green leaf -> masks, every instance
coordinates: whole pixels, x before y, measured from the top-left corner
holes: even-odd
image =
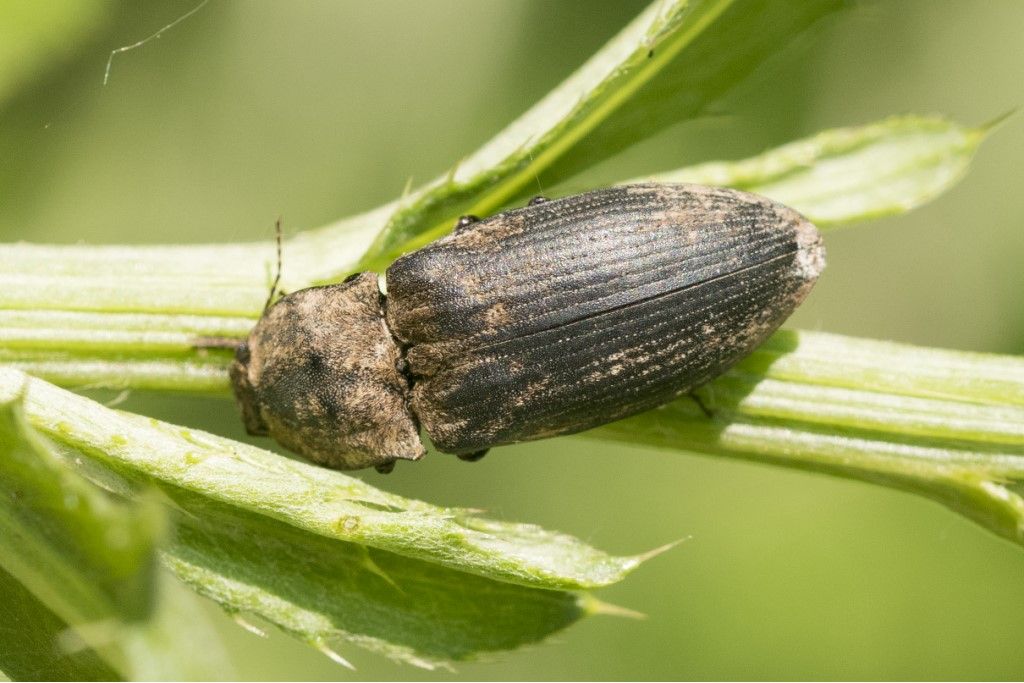
[[[780,3],[769,0],[736,3],[731,0],[655,1],[569,78],[489,142],[445,175],[394,205],[390,217],[361,262],[361,269],[383,268],[398,255],[434,239],[450,230],[459,214],[489,214],[515,196],[543,171],[549,185],[565,179],[579,170],[649,136],[669,124],[694,116],[749,74],[761,62],[823,16],[838,10],[844,3],[839,0],[811,0],[800,3]],[[320,279],[338,278],[339,272],[319,274]]]
[[[57,644],[69,625],[43,604],[14,577],[0,569],[0,669],[0,673],[13,680],[120,680],[121,676],[91,648],[84,648],[75,652],[63,651]]]
[[[347,666],[351,666],[336,649],[337,642],[352,644],[403,662],[427,668],[536,643],[586,615],[600,613],[631,614],[584,595],[526,587],[471,575],[434,564],[325,537],[237,506],[220,503],[178,487],[164,486],[176,520],[175,532],[161,550],[162,563],[194,591],[215,601],[249,631],[262,632],[248,620],[253,614]],[[100,459],[76,450],[74,463],[96,483],[129,496],[138,486],[115,472]],[[171,623],[194,623],[192,616],[174,616]]]
[[[21,386],[14,381],[0,386],[0,564],[57,613],[74,623],[113,619],[128,621],[146,618],[152,608],[155,559],[154,543],[161,525],[158,513],[149,506],[126,506],[111,498],[65,466],[47,443],[26,424],[22,411]]]
[[[23,400],[28,381],[26,376],[5,371],[6,382],[0,383],[0,596],[0,613],[7,628],[0,628],[0,669],[13,678],[51,678],[75,680],[124,678],[201,678],[227,670],[217,640],[189,595],[167,592],[173,588],[159,583],[155,543],[164,525],[162,512],[151,499],[129,504],[93,484],[79,471],[85,466],[81,453],[58,449],[26,423]],[[187,632],[179,629],[182,622],[191,625]],[[201,641],[202,653],[192,653]]]
[[[121,497],[132,497],[152,482],[160,485],[175,516],[174,533],[161,550],[162,562],[185,583],[239,617],[253,613],[342,662],[332,645],[340,639],[424,668],[536,642],[587,615],[607,609],[595,600],[560,590],[615,582],[644,558],[613,558],[572,538],[530,526],[478,519],[470,511],[440,508],[378,491],[357,479],[214,436],[118,412],[10,370],[0,371],[0,388],[25,386],[28,419],[60,445],[79,475]]]
[[[806,32],[813,32],[825,19],[852,5],[848,0],[813,0],[801,2],[778,2],[774,0],[716,0],[712,2],[686,4],[681,30],[686,32],[685,43],[671,62],[591,132],[544,171],[541,177],[545,187],[562,182],[620,151],[652,136],[670,125],[709,114],[721,99],[776,54],[784,50]],[[654,60],[658,57],[658,47],[651,46]],[[645,59],[642,49],[634,58]]]
[[[968,129],[941,117],[900,116],[866,126],[828,130],[806,139],[794,142],[742,161],[708,163],[638,180],[729,186],[765,195],[800,211],[821,228],[873,218],[904,213],[933,199],[951,187],[964,175],[977,148],[995,124]]]
[[[587,436],[614,438],[657,446],[760,461],[879,483],[930,497],[1019,545],[1024,545],[1024,358],[931,349],[810,332],[780,332],[734,369],[699,391],[714,416],[708,420],[692,399],[679,400],[663,408],[589,432]]]
[[[614,583],[640,564],[646,556],[614,557],[595,549],[574,538],[529,525],[483,520],[466,510],[442,508],[384,492],[343,473],[284,458],[272,452],[205,433],[117,411],[12,370],[0,368],[0,388],[26,386],[25,411],[32,425],[60,445],[86,452],[112,468],[140,479],[183,489],[209,499],[270,517],[325,537],[357,543],[503,581],[550,589],[588,588]]]
[[[253,613],[346,665],[334,645],[340,640],[425,669],[535,643],[597,609],[598,604],[571,593],[525,587],[455,571],[439,565],[328,538],[240,509],[185,494],[174,497],[186,511],[174,540],[164,553],[165,564],[194,590],[213,599],[246,625],[245,616]]]

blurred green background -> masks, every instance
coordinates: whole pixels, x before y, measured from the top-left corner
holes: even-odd
[[[213,1],[160,39],[115,57],[108,86],[102,80],[109,50],[145,37],[194,7],[196,2],[117,2],[1,0],[0,19],[0,237],[3,241],[152,243],[267,239],[279,213],[290,232],[320,225],[391,199],[412,179],[426,181],[469,153],[565,77],[646,4],[635,0],[476,2]],[[435,674],[397,665],[349,646],[341,650],[360,669],[354,675],[277,632],[265,641],[243,631],[211,606],[241,678],[491,679],[630,678],[1019,678],[1024,676],[1024,553],[932,503],[864,484],[719,459],[673,454],[575,438],[498,449],[473,467],[436,454],[389,477],[362,473],[376,485],[436,503],[485,508],[495,515],[568,531],[610,551],[631,554],[684,536],[691,540],[598,596],[650,615],[644,622],[599,616],[577,625],[541,646]],[[606,182],[713,158],[738,158],[828,127],[869,122],[897,112],[942,113],[978,125],[1024,103],[1024,4],[1014,0],[950,3],[858,2],[763,68],[706,118],[676,126],[588,173]],[[827,236],[830,268],[791,325],[862,336],[982,351],[1024,353],[1024,309],[1020,304],[1024,258],[1024,116],[1013,117],[983,146],[966,180],[937,201],[907,216],[846,229]],[[121,407],[244,439],[234,408],[228,401],[135,394]]]

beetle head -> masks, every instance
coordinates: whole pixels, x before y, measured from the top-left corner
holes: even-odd
[[[245,342],[238,348],[229,373],[248,433],[270,436],[288,448],[318,463],[338,469],[355,469],[373,466],[386,472],[397,459],[418,459],[426,452],[419,439],[417,424],[409,407],[407,382],[396,368],[402,353],[384,321],[376,275],[367,271],[341,284],[300,290],[282,298],[266,311]]]

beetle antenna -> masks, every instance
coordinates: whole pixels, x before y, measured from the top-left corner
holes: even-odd
[[[275,224],[276,256],[276,274],[269,292],[268,297],[263,308],[264,314],[269,309],[272,303],[281,279],[282,269],[282,218],[279,216]]]

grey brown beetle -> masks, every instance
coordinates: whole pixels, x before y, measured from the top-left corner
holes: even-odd
[[[690,185],[641,184],[609,188],[553,200],[534,199],[528,206],[480,220],[465,216],[451,234],[395,261],[386,271],[386,296],[375,273],[357,273],[342,283],[293,292],[270,306],[237,353],[229,374],[249,433],[267,435],[317,463],[342,470],[373,466],[385,473],[400,459],[417,460],[426,453],[419,436],[420,424],[438,449],[471,461],[493,446],[579,432],[659,406],[718,376],[764,341],[807,295],[824,266],[824,251],[818,229],[793,210],[759,196],[734,190]]]

